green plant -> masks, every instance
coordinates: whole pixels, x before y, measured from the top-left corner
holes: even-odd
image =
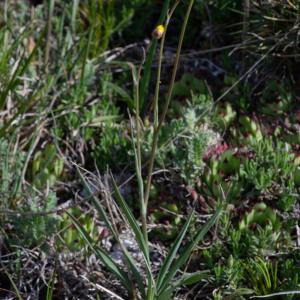
[[[59,224],[59,235],[61,242],[57,242],[58,250],[65,245],[71,251],[78,251],[86,245],[84,239],[82,239],[77,230],[73,225],[69,218],[70,213],[84,229],[86,233],[90,236],[91,239],[96,240],[99,238],[98,235],[97,227],[95,224],[94,218],[87,214],[83,214],[79,208],[72,208],[67,210],[67,212],[62,215]]]
[[[253,209],[249,213],[245,214],[244,218],[240,221],[238,229],[231,229],[229,235],[230,248],[234,257],[237,258],[243,258],[256,255],[265,255],[275,253],[282,239],[280,230],[281,224],[279,218],[273,210],[263,203],[260,203],[255,205]]]
[[[32,165],[31,173],[32,179],[33,184],[39,189],[43,189],[51,187],[55,184],[56,180],[61,176],[63,169],[64,162],[63,159],[58,157],[56,151],[56,147],[52,144],[48,144],[43,151],[36,151],[33,158]]]
[[[39,246],[45,251],[48,249],[47,244],[47,239],[51,238],[56,231],[59,218],[52,214],[47,214],[55,209],[57,204],[57,199],[55,193],[50,193],[43,199],[37,196],[32,196],[31,200],[27,199],[27,203],[23,206],[19,205],[19,210],[18,214],[12,214],[12,216],[8,217],[7,220],[9,222],[13,225],[13,232],[10,236],[12,242],[16,245],[21,245],[26,247],[30,247]],[[30,194],[34,195],[34,191]]]
[[[20,179],[22,175],[22,169],[24,162],[26,158],[24,152],[14,151],[13,145],[15,141],[13,138],[10,142],[2,138],[0,140],[0,175],[1,183],[0,187],[1,197],[0,207],[5,209],[14,209],[17,205],[16,201],[20,196]]]
[[[257,203],[251,211],[245,215],[243,219],[240,223],[239,226],[240,230],[245,230],[257,225],[264,226],[270,226],[274,231],[278,231],[280,226],[280,223],[278,218],[275,212],[264,203]]]
[[[256,257],[255,259],[249,259],[246,263],[245,261],[244,267],[248,275],[248,279],[251,283],[251,288],[254,289],[257,295],[266,295],[270,293],[276,292],[278,289],[278,270],[277,261],[273,262],[268,260],[266,260],[260,257]]]
[[[192,98],[193,103],[188,102],[187,107],[181,109],[180,118],[172,120],[163,124],[160,131],[158,144],[155,161],[159,166],[171,168],[177,171],[182,179],[190,186],[194,185],[195,178],[201,176],[204,166],[203,157],[209,146],[215,143],[219,136],[203,122],[200,118],[201,115],[207,106],[204,101],[199,99],[195,94]],[[142,153],[147,157],[151,152],[151,147],[153,139],[153,128],[150,124],[148,128],[146,127],[143,133],[146,142],[142,144]],[[196,97],[198,101],[194,101]]]
[[[290,256],[286,257],[284,256],[279,259],[278,270],[279,278],[281,279],[280,282],[280,290],[289,291],[295,291],[299,290],[299,279],[300,271],[299,266],[296,262],[300,261],[297,253],[292,253],[291,258]],[[290,295],[288,294],[283,298],[285,299],[297,299],[297,293],[296,295],[291,293]]]
[[[25,151],[16,151],[15,138],[12,138],[11,143],[1,138],[0,159],[1,197],[1,201],[0,206],[6,213],[1,222],[1,226],[8,224],[12,225],[12,230],[6,232],[11,243],[28,247],[41,246],[46,250],[44,242],[55,232],[58,219],[55,215],[48,215],[44,213],[55,209],[57,202],[55,193],[49,192],[42,196],[37,193],[33,188],[24,186],[23,182],[27,168],[27,163],[30,157],[30,149],[27,154]],[[58,172],[59,167],[54,162],[53,168],[53,172]],[[44,184],[49,183],[49,173],[45,178]],[[48,156],[52,163],[53,156]],[[47,160],[44,162],[47,166],[49,162]],[[37,178],[41,179],[39,174]],[[33,147],[34,141],[31,145]]]
[[[93,240],[82,225],[71,214],[70,216],[74,224],[88,245],[101,260],[109,270],[115,274],[127,290],[132,299],[137,299],[136,285],[142,299],[171,299],[172,293],[178,286],[190,284],[199,281],[207,276],[207,272],[198,272],[190,274],[186,274],[176,277],[180,269],[185,266],[194,248],[203,238],[208,231],[216,222],[222,209],[217,209],[215,213],[209,221],[199,230],[195,234],[182,250],[178,257],[178,252],[183,240],[194,217],[194,212],[191,213],[175,241],[163,263],[156,279],[154,279],[154,275],[151,267],[151,261],[148,241],[147,220],[148,203],[152,182],[152,176],[156,152],[158,145],[160,133],[164,123],[170,102],[172,94],[183,40],[187,23],[194,1],[190,0],[182,27],[172,76],[161,117],[159,119],[159,111],[158,102],[160,82],[160,72],[166,31],[171,16],[179,2],[178,0],[169,13],[164,27],[165,29],[161,40],[157,79],[154,102],[154,129],[146,182],[146,186],[144,187],[142,175],[141,136],[140,120],[139,116],[141,105],[139,95],[139,83],[140,69],[136,71],[132,65],[133,78],[135,89],[135,127],[134,129],[132,118],[132,135],[135,130],[135,138],[132,137],[139,196],[140,215],[142,224],[141,228],[121,194],[117,185],[112,176],[112,182],[115,200],[123,216],[133,233],[144,259],[144,265],[146,272],[146,279],[142,276],[131,255],[119,238],[117,230],[114,224],[99,201],[93,194],[84,177],[78,168],[78,172],[85,187],[89,192],[92,201],[99,215],[106,225],[115,239],[119,244],[123,252],[128,270],[130,271],[129,276],[120,269],[104,250],[94,244]]]
[[[278,206],[283,208],[285,210],[289,210],[295,202],[296,197],[296,193],[294,176],[295,172],[294,155],[290,152],[290,148],[288,144],[284,144],[277,140],[275,144],[269,139],[265,139],[252,146],[254,153],[254,159],[246,159],[244,163],[241,166],[241,175],[242,177],[248,185],[253,185],[256,190],[263,192],[268,191],[276,197],[279,198]]]

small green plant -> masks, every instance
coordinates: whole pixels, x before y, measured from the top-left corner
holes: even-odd
[[[275,253],[280,242],[281,234],[280,227],[281,229],[281,222],[275,212],[264,203],[257,203],[250,212],[245,214],[244,218],[239,222],[239,229],[231,230],[229,236],[229,241],[233,256],[236,258],[243,258],[256,255],[265,255]]]
[[[268,191],[278,199],[278,206],[288,211],[296,201],[296,190],[294,176],[296,167],[294,163],[294,156],[290,151],[290,146],[279,141],[274,144],[271,139],[264,139],[253,146],[254,158],[245,160],[244,164],[241,165],[241,175],[242,177],[248,185],[252,185],[257,191],[264,192]]]
[[[200,117],[204,110],[198,103],[188,103],[187,108],[180,109],[182,117],[179,119],[174,119],[169,122],[165,122],[161,129],[155,160],[158,165],[171,168],[178,172],[181,178],[190,186],[194,185],[195,178],[201,176],[204,166],[203,157],[209,146],[215,143],[219,136],[211,129],[207,128],[209,125],[203,123]],[[146,157],[151,153],[151,146],[153,138],[153,127],[149,126],[144,133],[147,143],[142,144],[142,151]],[[192,98],[196,98],[195,94]]]
[[[91,239],[95,240],[100,239],[98,230],[93,217],[88,214],[83,214],[79,208],[72,208],[65,212],[61,217],[59,224],[59,233],[60,239],[62,243],[58,242],[58,248],[65,246],[72,252],[76,251],[80,251],[86,244],[82,237],[78,233],[78,231],[73,225],[69,218],[70,213],[84,229]]]
[[[29,202],[22,206],[24,207],[19,206],[19,210],[18,214],[14,214],[6,220],[13,225],[13,232],[10,236],[12,242],[16,245],[21,245],[24,247],[33,247],[37,246],[41,247],[46,252],[48,248],[46,242],[50,239],[57,229],[59,218],[54,214],[48,213],[55,210],[57,203],[57,199],[55,193],[50,193],[43,199],[37,196],[30,199],[26,201]],[[32,196],[34,193],[32,191]]]
[[[250,211],[252,212],[247,213],[241,222],[239,226],[240,230],[244,230],[249,229],[253,226],[270,226],[274,231],[278,231],[280,227],[280,223],[278,218],[275,212],[264,203],[259,203],[255,205],[255,207]]]
[[[0,207],[8,209],[15,209],[17,205],[17,200],[20,196],[20,182],[22,175],[22,169],[24,162],[26,158],[25,153],[18,151],[14,151],[14,138],[10,142],[2,138],[0,141],[0,178],[1,182],[0,186],[1,198]]]
[[[277,261],[273,262],[269,260],[266,260],[260,257],[256,257],[255,259],[249,259],[244,265],[246,271],[248,276],[248,281],[249,279],[251,283],[251,287],[257,295],[265,295],[276,292],[278,289],[278,270]]]
[[[43,151],[36,151],[34,157],[33,157],[31,173],[32,179],[33,184],[39,189],[43,189],[51,187],[55,184],[56,180],[60,177],[63,171],[63,167],[64,163],[63,159],[59,158],[57,154],[55,145],[51,144],[48,144]]]

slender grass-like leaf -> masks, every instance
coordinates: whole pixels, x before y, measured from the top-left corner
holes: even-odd
[[[2,28],[1,27],[0,36],[0,40],[2,43],[2,49],[3,53],[1,53],[0,59],[0,75],[2,75],[1,73],[5,73],[6,74],[9,63],[9,61],[13,56],[14,50],[15,52],[22,42],[23,39],[28,38],[28,36],[32,33],[29,31],[25,31],[18,36],[10,46],[8,49],[8,45],[4,45],[6,44],[5,38],[6,30],[2,30]]]
[[[124,100],[130,109],[133,109],[134,105],[132,97],[122,88],[116,84],[115,84],[111,82],[106,82],[105,84],[109,87],[116,93],[123,98],[121,99]]]
[[[39,38],[36,44],[28,58],[24,59],[23,60],[24,56],[21,58],[17,67],[8,83],[6,87],[0,94],[0,109],[4,109],[3,108],[5,104],[8,93],[13,90],[16,86],[18,81],[18,77],[23,75],[27,69],[42,42],[42,41],[47,30],[47,27],[46,27]]]
[[[50,281],[47,287],[46,298],[46,300],[51,300],[53,299],[54,285],[55,279],[54,281],[55,277],[55,271],[54,271],[51,276]]]
[[[158,300],[163,300],[170,299],[171,296],[175,289],[183,285],[191,285],[196,283],[208,277],[210,273],[209,271],[200,271],[198,272],[191,273],[189,274],[185,274],[180,277],[181,278],[177,280],[169,285],[169,287],[164,290],[162,294],[158,297]]]
[[[23,114],[27,111],[31,109],[39,101],[41,96],[46,93],[46,91],[51,87],[45,86],[39,90],[37,89],[28,96],[27,100],[22,102],[18,103],[16,112],[10,119],[6,121],[0,129],[0,137],[3,137],[4,135],[9,133],[9,129],[12,124]],[[22,126],[19,123],[18,126]],[[23,122],[22,125],[24,124]]]
[[[76,166],[80,177],[84,185],[91,197],[92,202],[97,210],[97,211],[104,222],[109,229],[116,241],[118,241],[121,247],[121,249],[126,259],[129,268],[136,281],[140,291],[143,297],[146,297],[145,286],[144,288],[143,278],[140,271],[137,267],[135,262],[132,257],[119,239],[118,234],[114,228],[101,204],[100,204],[98,199],[94,196],[86,180],[80,171],[78,167],[79,166]]]
[[[100,248],[95,246],[93,242],[93,241],[84,228],[70,213],[66,211],[66,212],[70,218],[71,218],[72,222],[85,241],[86,243],[93,251],[102,262],[122,283],[126,289],[130,292],[131,292],[131,282],[126,273],[119,269],[119,268],[106,252]]]
[[[113,187],[115,195],[115,199],[120,207],[121,210],[129,224],[134,233],[141,250],[147,259],[148,261],[149,256],[148,249],[146,244],[142,233],[139,226],[125,201],[120,192],[113,177],[111,175]]]
[[[147,272],[152,277],[149,254],[149,249],[143,236],[142,232],[131,211],[126,202],[120,193],[119,188],[118,188],[114,179],[111,175],[113,187],[115,194],[115,199],[117,202],[122,212],[130,226],[134,234],[139,247],[142,252],[144,256]]]
[[[203,239],[206,234],[214,224],[215,224],[219,217],[222,210],[219,208],[212,217],[195,236],[190,243],[186,246],[178,259],[165,277],[162,283],[158,292],[160,294],[164,292],[164,291],[180,269],[186,262],[190,256],[195,246]]]
[[[179,280],[175,281],[172,285],[172,286],[177,287],[184,285],[192,285],[202,280],[203,279],[207,278],[210,273],[210,272],[206,270],[204,271],[200,271],[188,274],[185,274],[181,276]]]
[[[170,267],[177,254],[179,248],[183,240],[190,225],[192,219],[194,215],[194,212],[192,212],[178,235],[167,256],[163,263],[163,264],[159,272],[157,279],[157,288],[159,289],[164,279],[167,275]]]
[[[270,290],[272,286],[269,270],[268,270],[266,262],[264,261],[259,257],[258,258],[259,262],[255,262],[256,267],[258,272],[259,270],[263,276],[265,283],[265,287],[269,290]]]
[[[106,213],[102,206],[99,202],[97,198],[96,198],[91,190],[91,189],[85,178],[78,167],[79,166],[76,166],[79,176],[85,188],[90,196],[90,198],[97,211],[100,216],[100,217],[108,228],[115,239],[118,240],[118,234],[115,230],[110,221],[109,218]]]

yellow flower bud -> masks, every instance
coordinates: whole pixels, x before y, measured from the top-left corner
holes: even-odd
[[[152,36],[157,39],[160,39],[162,36],[165,30],[165,29],[163,25],[158,25],[152,33]]]

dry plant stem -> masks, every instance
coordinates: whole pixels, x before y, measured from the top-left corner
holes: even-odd
[[[193,4],[194,4],[194,0],[190,0],[188,7],[181,30],[179,41],[176,53],[176,56],[171,79],[167,95],[166,100],[160,120],[157,126],[154,130],[150,159],[146,186],[145,199],[145,203],[146,209],[148,204],[149,196],[151,185],[153,168],[158,140],[159,132],[164,121],[166,116],[172,95],[174,85],[177,71],[179,63],[180,56],[183,40],[185,33],[187,24]]]

